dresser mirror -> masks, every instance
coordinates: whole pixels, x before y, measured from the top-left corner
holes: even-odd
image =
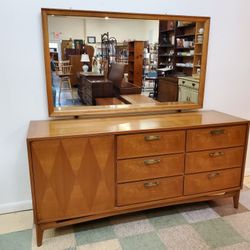
[[[94,117],[146,113],[158,113],[170,110],[197,109],[202,107],[203,103],[210,19],[209,17],[196,17],[161,15],[86,11],[47,9],[42,9],[42,17],[48,106],[50,116],[73,116]]]

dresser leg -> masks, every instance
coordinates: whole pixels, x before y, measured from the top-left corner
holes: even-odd
[[[239,203],[240,191],[237,191],[235,195],[233,196],[234,208],[236,208],[237,210]]]
[[[42,245],[43,235],[43,231],[45,230],[41,229],[42,228],[38,225],[36,225],[36,235],[37,245],[38,247]]]

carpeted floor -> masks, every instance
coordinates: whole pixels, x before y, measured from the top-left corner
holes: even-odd
[[[232,198],[214,201],[175,206],[152,210],[104,219],[55,230],[53,229],[45,231],[43,243],[42,247],[37,249],[35,239],[35,231],[32,225],[32,211],[28,211],[0,216],[0,250],[7,250],[53,249],[98,250],[150,250],[173,249],[187,250],[204,249],[221,249],[226,250],[237,249],[250,249],[250,189],[244,186],[240,199],[240,205],[238,209],[233,208]]]

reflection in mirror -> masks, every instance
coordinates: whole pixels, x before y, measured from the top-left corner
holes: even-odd
[[[53,101],[54,107],[79,106],[119,105],[148,103],[156,104],[164,102],[184,102],[198,104],[199,100],[199,85],[203,59],[204,48],[203,43],[205,21],[198,22],[174,20],[149,20],[83,17],[63,16],[57,16],[49,15],[48,20],[49,44],[50,53]]]

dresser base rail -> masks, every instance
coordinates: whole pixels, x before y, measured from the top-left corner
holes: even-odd
[[[151,209],[170,206],[175,205],[188,203],[205,201],[219,199],[223,198],[232,197],[233,199],[234,208],[238,208],[240,192],[239,188],[235,188],[233,189],[229,189],[225,191],[219,191],[207,193],[201,196],[194,195],[190,196],[184,196],[170,199],[166,200],[161,200],[139,204],[129,205],[130,206],[117,207],[112,211],[107,212],[103,213],[86,216],[55,221],[54,222],[40,223],[37,224],[36,227],[37,247],[42,245],[43,234],[44,230],[52,228],[58,228],[66,226],[99,219],[113,216],[118,215],[141,211]]]

